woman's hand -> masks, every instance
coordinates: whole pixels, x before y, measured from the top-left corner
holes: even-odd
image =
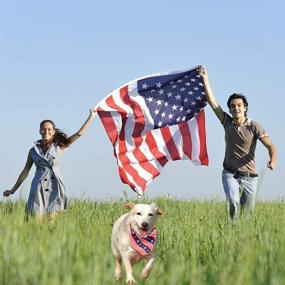
[[[98,111],[92,108],[90,110],[90,117],[94,118],[97,112]]]
[[[90,111],[90,113],[87,119],[79,130],[74,134],[69,137],[69,141],[70,141],[69,145],[71,145],[73,143],[84,134],[87,129],[93,120],[97,112],[98,111],[94,108],[91,108]]]

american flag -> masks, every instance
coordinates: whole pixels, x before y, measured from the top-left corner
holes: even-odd
[[[145,76],[141,78],[133,80],[112,92],[95,107],[114,148],[114,154],[117,159],[119,174],[123,183],[127,184],[140,195],[144,192],[147,186],[155,177],[159,175],[164,165],[170,160],[190,159],[195,165],[208,165],[208,159],[206,146],[205,117],[203,109],[206,105],[206,100],[203,83],[197,67],[190,70]]]

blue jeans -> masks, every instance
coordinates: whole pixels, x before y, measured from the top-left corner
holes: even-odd
[[[229,211],[230,217],[234,220],[236,220],[238,215],[238,207],[240,203],[242,209],[248,209],[251,214],[254,210],[256,194],[257,186],[257,177],[240,177],[234,178],[234,174],[224,169],[222,173],[222,179],[224,190],[227,200],[229,204]]]

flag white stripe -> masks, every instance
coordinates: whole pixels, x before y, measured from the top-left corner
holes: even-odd
[[[152,174],[151,174],[142,167],[140,166],[139,162],[134,155],[133,152],[136,148],[134,140],[132,135],[134,130],[135,124],[134,120],[126,120],[125,129],[124,127],[125,134],[124,136],[126,148],[127,152],[125,154],[128,159],[129,159],[131,167],[136,170],[138,174],[137,175],[143,179],[147,181],[152,180]],[[116,96],[116,98],[115,103],[121,108],[127,112],[127,114],[131,114],[134,117],[133,110],[129,105],[127,105],[122,101],[120,96]],[[120,165],[124,168],[122,162],[120,161]],[[120,148],[116,148],[116,152],[118,153],[119,149]],[[131,176],[131,174],[129,174],[126,170],[127,174]],[[118,157],[119,161],[120,159],[118,155]],[[132,176],[133,180],[134,182],[134,178]]]
[[[146,138],[146,136],[144,136],[143,139],[143,141],[139,148],[144,154],[148,160],[149,164],[150,162],[160,173],[160,171],[162,168],[161,164],[160,164],[151,152],[149,147],[145,140]]]
[[[144,128],[142,132],[142,135],[144,135],[146,131],[151,130],[152,130],[154,126],[154,122],[151,115],[149,110],[146,104],[145,100],[137,91],[137,81],[132,81],[131,83],[130,81],[128,88],[131,99],[135,101],[140,107],[141,111],[144,115],[145,124]]]
[[[118,155],[117,156],[117,160],[118,166],[119,166],[124,169],[126,175],[129,181],[134,184],[136,189],[141,189],[141,188],[135,181],[132,175],[128,173],[128,172],[125,167],[122,163],[118,156]],[[118,154],[118,144],[116,144],[115,148],[114,146],[116,153],[116,154]]]
[[[122,122],[120,114],[116,109],[109,106],[105,100],[103,100],[100,105],[99,107],[105,111],[108,111],[112,117],[113,121],[116,126],[118,132],[120,130],[122,126]]]
[[[161,131],[160,129],[156,129],[152,131],[153,136],[155,141],[156,141],[157,147],[160,152],[164,154],[167,158],[171,160],[171,157],[165,144],[165,142],[161,133]]]
[[[133,152],[130,152],[126,154],[127,156],[130,160],[133,168],[138,171],[139,176],[147,181],[151,180],[152,179],[152,175],[148,172],[142,167],[140,165],[138,161],[133,154]]]
[[[195,116],[192,120],[188,121],[188,124],[191,135],[192,143],[192,160],[195,165],[200,165],[201,163],[200,158],[199,160],[200,152],[200,145],[199,128],[196,117]]]
[[[132,108],[128,105],[123,102],[120,95],[120,90],[116,90],[117,94],[115,94],[113,95],[113,99],[116,105],[117,105],[121,108],[126,112],[126,116],[128,117],[132,116],[133,112]]]
[[[183,150],[183,142],[182,135],[180,131],[180,129],[178,125],[174,125],[168,128],[170,132],[180,157],[180,159],[182,159],[184,155]]]
[[[125,135],[124,135],[127,152],[126,154],[125,154],[130,161],[132,167],[137,171],[139,176],[145,180],[148,181],[152,179],[152,174],[147,171],[142,167],[141,167],[139,162],[134,155],[133,152],[136,148],[135,142],[132,135],[134,131],[135,125],[135,121],[133,120],[129,120],[129,118],[126,122],[124,132],[125,130]],[[121,108],[132,114],[133,118],[134,116],[133,109],[131,108],[127,105],[121,100],[117,100],[116,102],[120,108]]]
[[[132,138],[132,134],[134,129],[135,124],[133,120],[126,120],[125,131],[125,142],[127,150],[126,156],[130,161],[131,167],[137,171],[139,176],[143,179],[147,181],[147,184],[153,180],[153,175],[140,166],[139,162],[132,153],[135,148],[135,144]],[[121,99],[121,97],[117,94],[113,98],[116,105],[127,112],[127,114],[133,114],[132,108],[125,104]],[[122,120],[119,112],[113,112],[111,114],[114,122],[118,128],[119,123],[121,129],[122,124]],[[138,189],[139,187],[130,173],[125,170],[128,178],[134,184]],[[117,155],[118,161],[118,165],[125,169],[125,168],[119,157],[119,155]],[[106,103],[104,107],[103,103],[100,107],[102,108],[115,110],[109,106]],[[115,149],[117,154],[119,154],[119,147],[116,141]],[[150,162],[157,170],[157,165],[161,165],[157,162]],[[149,156],[152,153],[147,153],[149,158]],[[120,92],[117,89],[116,92]],[[141,151],[145,154],[145,151]],[[114,113],[117,115],[115,117]]]

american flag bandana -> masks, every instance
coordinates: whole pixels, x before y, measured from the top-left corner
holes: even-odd
[[[145,256],[150,253],[153,249],[155,245],[157,238],[157,231],[155,227],[152,230],[149,234],[143,235],[142,235],[135,231],[134,227],[130,224],[130,241],[131,245],[135,251],[139,253],[140,255]]]

